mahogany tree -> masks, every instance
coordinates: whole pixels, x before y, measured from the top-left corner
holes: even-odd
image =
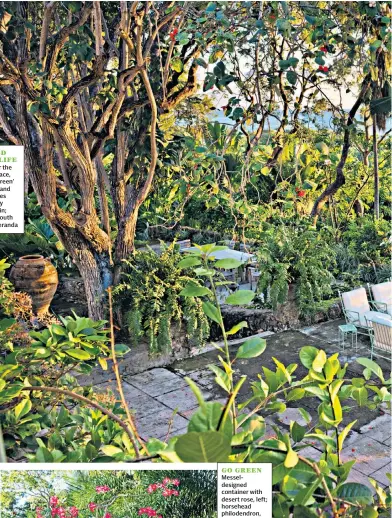
[[[0,137],[12,144],[25,146],[26,186],[31,182],[43,213],[77,266],[84,281],[90,317],[101,318],[104,312],[102,298],[106,287],[119,278],[122,260],[132,251],[139,208],[149,194],[159,162],[159,152],[165,145],[158,124],[159,118],[197,91],[198,58],[212,40],[218,26],[216,19],[197,30],[198,5],[180,2],[51,2],[2,2],[0,12]],[[193,23],[193,35],[182,31],[182,26]],[[58,200],[65,194],[66,204]],[[111,213],[116,222],[111,226]]]

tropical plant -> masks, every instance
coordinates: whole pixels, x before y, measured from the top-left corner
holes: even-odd
[[[333,278],[333,272],[335,265],[335,251],[328,243],[328,233],[318,231],[313,228],[309,228],[304,225],[289,226],[281,225],[269,225],[265,231],[260,235],[261,246],[257,254],[260,273],[257,289],[266,303],[276,309],[278,303],[286,302],[290,284],[294,283],[297,304],[303,314],[314,311],[319,301],[331,295],[331,282]]]
[[[204,344],[209,335],[209,324],[202,308],[201,301],[197,298],[192,300],[181,297],[181,292],[186,284],[192,279],[192,274],[178,266],[181,256],[174,242],[170,246],[164,247],[162,252],[158,255],[153,249],[141,250],[136,250],[132,256],[125,261],[126,269],[123,275],[123,281],[112,291],[117,297],[119,308],[125,316],[124,320],[132,343],[136,346],[140,338],[147,337],[151,353],[167,351],[171,348],[173,327],[185,324],[186,335],[195,345],[200,346]]]

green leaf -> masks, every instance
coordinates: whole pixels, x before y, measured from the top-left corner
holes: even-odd
[[[185,381],[187,382],[196,398],[200,407],[204,407],[205,406],[205,402],[202,394],[201,391],[194,381],[188,377],[185,377]]]
[[[226,259],[222,259],[215,262],[214,266],[218,268],[229,269],[237,268],[241,266],[243,264],[239,260],[231,258],[224,258]]]
[[[315,372],[320,373],[321,373],[325,364],[327,360],[327,358],[326,354],[324,350],[319,350],[312,364],[312,367]]]
[[[250,302],[254,299],[255,295],[254,291],[248,290],[237,290],[237,291],[227,297],[225,303],[232,305],[245,305],[250,304]]]
[[[287,454],[284,461],[284,466],[287,468],[292,468],[297,465],[298,461],[299,460],[298,455],[294,450],[290,449],[287,453]]]
[[[36,454],[36,461],[41,463],[45,463],[53,462],[53,456],[49,450],[46,447],[42,446],[37,449]]]
[[[305,421],[308,425],[311,422],[312,418],[310,414],[304,409],[302,408],[298,408],[298,410]]]
[[[198,432],[217,431],[222,415],[224,408],[219,402],[207,402],[203,408],[199,408],[192,416],[188,425],[188,432]],[[220,431],[231,440],[233,434],[231,421],[229,420],[224,428]]]
[[[288,393],[286,398],[286,402],[298,400],[303,398],[304,397],[306,392],[305,389],[301,388],[295,388]]]
[[[373,507],[372,506],[368,506],[362,510],[362,518],[377,518],[379,515],[378,511]]]
[[[313,492],[316,490],[320,483],[320,482],[319,478],[317,480],[303,489],[300,490],[295,497],[293,502],[294,506],[305,505],[309,500],[312,496]]]
[[[208,288],[204,287],[197,286],[192,284],[188,284],[180,293],[181,296],[188,297],[200,297],[206,295],[211,294],[210,290]]]
[[[24,416],[29,413],[32,407],[32,404],[30,400],[26,398],[21,401],[14,409],[15,415],[16,420],[18,421]]]
[[[207,69],[208,67],[208,65],[204,59],[200,58],[196,58],[194,61],[195,64],[202,66],[202,67]]]
[[[230,380],[228,374],[224,371],[215,365],[209,365],[210,370],[216,375],[215,382],[220,386],[227,392],[229,393],[230,391]]]
[[[202,264],[201,263],[201,261],[199,258],[195,257],[187,257],[178,262],[178,267],[181,268],[187,268]]]
[[[352,391],[352,396],[356,401],[360,407],[364,406],[367,404],[368,398],[368,391],[365,386],[360,388],[353,388]]]
[[[364,505],[371,504],[372,500],[372,492],[370,488],[362,484],[349,482],[344,484],[337,489],[337,496],[343,499],[353,503]]]
[[[266,340],[258,337],[255,337],[248,340],[241,345],[238,349],[236,356],[236,358],[253,358],[258,356],[262,354],[266,347]]]
[[[4,331],[16,323],[16,319],[12,318],[5,318],[0,320],[0,332]]]
[[[101,447],[102,452],[106,455],[110,457],[112,457],[120,453],[123,453],[123,450],[113,445],[106,445]]]
[[[292,70],[288,71],[286,75],[287,79],[290,84],[295,85],[297,81],[297,73],[294,71],[290,71]]]
[[[227,333],[226,331],[226,335],[233,335],[237,333],[240,330],[248,327],[248,325],[246,321],[242,321],[232,327]]]
[[[184,462],[227,462],[231,451],[231,442],[222,432],[212,431],[207,432],[190,432],[183,435],[178,438],[174,446],[176,454]]]
[[[83,350],[79,349],[66,349],[68,350],[64,351],[66,354],[73,358],[81,360],[88,360],[92,358],[92,356],[87,352]]]
[[[213,303],[206,301],[202,303],[202,308],[206,316],[215,322],[221,325],[222,319],[219,312],[219,311]]]
[[[367,358],[358,358],[356,361],[361,365],[371,370],[380,380],[384,382],[384,378],[382,370],[380,366],[375,362],[374,361]]]
[[[302,426],[297,423],[298,422],[293,421],[291,427],[291,433],[292,437],[295,442],[300,442],[304,438],[306,431],[306,429]]]
[[[131,350],[130,347],[125,344],[124,344],[118,343],[120,344],[115,344],[114,350],[115,349],[116,356],[123,356]]]
[[[314,361],[317,355],[318,351],[318,349],[314,347],[310,346],[306,346],[306,347],[301,348],[299,355],[301,363],[308,369],[312,368],[313,361]]]

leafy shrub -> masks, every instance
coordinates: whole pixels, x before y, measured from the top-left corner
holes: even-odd
[[[337,263],[339,272],[351,274],[361,282],[384,282],[390,275],[390,258],[392,250],[390,223],[383,219],[375,220],[369,216],[364,217],[353,220],[342,234],[341,241],[337,247]]]
[[[317,302],[332,294],[331,283],[333,277],[332,272],[335,265],[335,252],[329,244],[324,233],[313,229],[299,226],[287,227],[283,225],[269,227],[260,237],[262,245],[257,254],[261,274],[258,283],[258,292],[264,294],[265,302],[276,309],[278,303],[286,302],[290,283],[296,283],[296,300],[302,313],[310,312],[317,307]]]
[[[209,334],[209,325],[203,311],[200,299],[184,299],[180,294],[185,285],[194,278],[187,270],[183,271],[178,265],[182,256],[175,248],[174,243],[164,250],[161,255],[157,255],[152,249],[138,250],[126,262],[127,270],[123,275],[123,282],[116,287],[113,292],[117,297],[117,303],[125,314],[125,320],[132,342],[136,345],[141,337],[147,337],[151,352],[165,351],[171,348],[172,340],[172,325],[185,322],[187,336],[193,340],[197,345],[203,345]]]

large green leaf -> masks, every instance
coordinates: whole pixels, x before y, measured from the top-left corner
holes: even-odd
[[[202,306],[203,310],[206,316],[215,322],[219,324],[222,322],[221,315],[220,317],[219,311],[216,306],[212,303],[208,301],[203,301]]]
[[[312,368],[313,361],[314,361],[317,355],[318,351],[318,349],[312,346],[308,346],[301,348],[299,355],[302,364],[308,369]]]
[[[237,291],[227,297],[225,303],[232,305],[246,305],[250,303],[254,298],[255,297],[255,293],[253,291],[249,290],[237,290]]]
[[[195,257],[186,257],[179,262],[178,265],[179,268],[187,268],[202,264],[201,263],[201,261],[199,258]]]
[[[200,297],[206,295],[211,294],[210,290],[208,288],[204,287],[196,286],[197,285],[188,284],[180,293],[181,296],[188,297]]]
[[[370,504],[372,501],[372,492],[370,488],[363,484],[355,483],[348,482],[339,487],[337,491],[337,496],[347,501],[363,505],[366,504]]]
[[[205,404],[204,408],[199,408],[192,416],[188,425],[188,432],[198,432],[217,431],[217,429],[221,419],[224,407],[219,402],[209,402]],[[227,421],[224,429],[219,430],[231,440],[233,434],[231,421]]]
[[[190,432],[179,437],[175,444],[175,451],[179,458],[184,462],[227,462],[231,451],[231,446],[229,438],[221,432],[213,431],[209,431],[207,432]]]
[[[83,350],[79,349],[69,349],[65,351],[66,354],[73,358],[81,360],[88,360],[92,358],[92,356],[87,352]]]
[[[266,347],[266,340],[259,337],[253,337],[242,344],[237,351],[236,358],[253,358],[258,356],[262,354]]]
[[[384,381],[384,378],[382,370],[380,366],[375,362],[374,361],[367,358],[358,358],[357,361],[359,364],[369,369],[382,381]]]
[[[241,266],[242,265],[241,261],[238,260],[233,258],[226,258],[219,260],[213,265],[218,268],[229,269],[237,268]]]

